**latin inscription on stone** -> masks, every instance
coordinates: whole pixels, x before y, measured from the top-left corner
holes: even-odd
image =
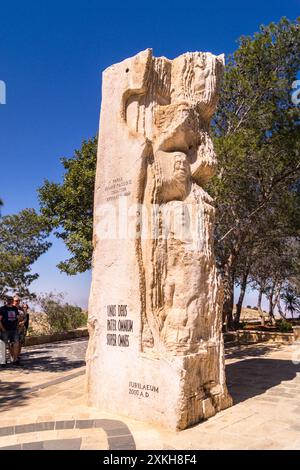
[[[148,398],[150,397],[150,393],[154,394],[158,394],[160,389],[156,386],[151,385],[147,384],[143,384],[136,382],[131,382],[130,380],[129,385],[129,394],[141,398]]]
[[[133,333],[133,320],[127,319],[127,305],[107,305],[107,345],[111,346],[126,347],[130,347],[130,333]]]
[[[130,186],[132,182],[130,179],[126,179],[122,177],[112,179],[105,187],[104,190],[107,196],[105,201],[109,202],[117,199],[121,196],[125,197],[130,196],[131,193],[128,187]]]

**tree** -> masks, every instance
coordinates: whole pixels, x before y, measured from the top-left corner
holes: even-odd
[[[284,285],[279,297],[284,301],[285,305],[285,311],[290,313],[293,319],[295,313],[300,313],[300,249],[298,245],[298,255],[291,261],[293,264],[293,268],[287,280]],[[280,298],[279,302],[280,304]]]
[[[42,215],[47,219],[49,224],[55,231],[55,235],[64,241],[73,256],[69,259],[58,264],[59,269],[70,275],[87,271],[91,266],[92,251],[93,215],[93,206],[97,151],[97,137],[84,142],[80,150],[76,150],[74,156],[70,158],[62,158],[61,161],[65,170],[64,180],[61,184],[45,181],[43,186],[38,191]]]
[[[292,319],[294,318],[294,314],[295,312],[299,312],[300,308],[300,305],[299,298],[295,292],[290,288],[286,289],[282,296],[283,299],[286,305],[286,310],[291,313]]]
[[[241,261],[237,267],[236,273],[235,284],[240,287],[240,292],[233,321],[235,327],[238,328],[239,326],[243,303],[248,283],[249,283],[249,278],[252,260],[253,260],[253,247],[246,246],[243,255],[239,257]]]
[[[87,314],[78,306],[71,305],[64,301],[64,295],[60,294],[49,293],[39,296],[38,300],[43,312],[46,316],[49,327],[49,333],[56,333],[73,330],[86,325],[87,323]]]
[[[286,202],[292,206],[299,204],[297,183],[299,182],[300,170],[299,156],[300,152],[299,132],[300,110],[292,103],[290,92],[300,66],[300,35],[299,20],[292,22],[284,18],[279,23],[261,27],[253,37],[241,37],[239,49],[229,59],[225,74],[219,107],[215,117],[213,126],[215,147],[219,158],[218,174],[211,183],[210,190],[217,200],[216,229],[216,248],[220,271],[224,280],[225,296],[223,309],[224,319],[232,326],[233,295],[238,265],[242,249],[247,245],[251,246],[264,226],[264,236],[272,236],[275,222],[277,231],[282,225],[278,212]],[[288,208],[291,219],[287,224],[294,227],[292,211]],[[269,235],[264,223],[265,219],[270,219]]]
[[[51,245],[47,239],[49,232],[49,226],[43,217],[37,214],[34,209],[26,209],[15,215],[8,215],[0,218],[0,297],[13,290],[24,296],[30,296],[29,287],[32,282],[38,278],[38,273],[31,273],[31,266],[40,256],[48,250]]]

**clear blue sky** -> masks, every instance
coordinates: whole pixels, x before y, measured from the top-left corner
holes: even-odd
[[[149,47],[153,47],[155,55],[163,55],[172,58],[186,51],[200,50],[227,54],[235,50],[239,36],[257,31],[260,24],[279,20],[283,15],[293,19],[300,15],[300,0],[255,0],[244,2],[236,0],[220,1],[187,0],[179,3],[171,0],[134,1],[66,0],[13,0],[0,3],[0,79],[7,83],[7,105],[0,105],[0,143],[1,173],[0,196],[4,201],[3,214],[16,212],[26,207],[38,207],[36,188],[42,185],[44,178],[60,182],[63,173],[58,157],[72,155],[74,149],[80,147],[82,139],[93,136],[97,132],[100,106],[101,71],[110,65]],[[74,277],[59,274],[55,264],[68,255],[62,243],[55,241],[53,248],[39,260],[35,267],[41,278],[32,286],[38,291],[57,290],[67,292],[68,299],[85,306],[88,295],[90,276],[86,274]],[[251,304],[251,293],[248,299]]]

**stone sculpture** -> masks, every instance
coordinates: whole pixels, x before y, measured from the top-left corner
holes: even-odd
[[[106,410],[157,423],[176,429],[183,429],[231,405],[231,400],[225,384],[223,342],[221,332],[222,287],[216,270],[213,246],[214,203],[203,187],[215,172],[216,158],[209,132],[210,122],[216,106],[224,64],[224,57],[201,52],[187,53],[173,60],[153,57],[152,50],[148,49],[121,63],[110,67],[104,72],[95,199],[93,276],[89,308],[90,341],[87,356],[87,390],[90,403]]]

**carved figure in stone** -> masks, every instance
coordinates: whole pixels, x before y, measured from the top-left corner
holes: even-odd
[[[181,430],[233,404],[225,382],[224,351],[221,329],[222,286],[216,269],[213,238],[214,212],[213,200],[205,190],[205,186],[214,173],[217,161],[210,135],[210,122],[216,107],[224,64],[224,57],[202,52],[188,52],[172,60],[162,57],[154,57],[151,48],[110,67],[104,72],[95,196],[93,276],[89,308],[89,324],[90,338],[87,356],[87,386],[90,403],[114,411],[164,424]],[[113,213],[125,218],[127,206],[136,236],[100,237],[98,229],[101,211],[108,201],[112,205]],[[124,336],[114,325],[109,312],[118,312],[119,306],[126,306],[126,316],[133,329]],[[139,388],[153,383],[159,392],[137,399]],[[128,391],[128,383],[137,387]],[[169,392],[170,383],[173,391],[171,398]],[[128,400],[122,400],[127,393]]]

